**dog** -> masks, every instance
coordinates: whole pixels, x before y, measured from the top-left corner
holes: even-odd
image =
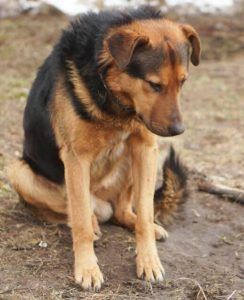
[[[199,64],[201,48],[199,36],[193,27],[187,24],[179,24],[164,18],[159,11],[151,7],[142,7],[125,11],[116,10],[84,14],[71,23],[70,27],[62,33],[60,39],[39,70],[30,92],[24,114],[24,132],[23,157],[9,166],[8,175],[11,183],[21,198],[38,211],[39,215],[53,220],[67,222],[72,230],[74,258],[74,279],[85,290],[90,289],[99,290],[104,280],[98,264],[93,245],[94,241],[102,235],[99,224],[112,218],[117,223],[136,232],[136,262],[137,276],[151,282],[161,282],[164,278],[164,270],[159,258],[155,240],[167,238],[167,231],[153,220],[161,221],[174,214],[186,196],[186,171],[172,148],[164,166],[164,185],[155,191],[155,185],[157,178],[158,151],[157,136],[173,136],[182,134],[184,130],[179,105],[179,97],[181,89],[188,76],[189,60],[195,67]]]

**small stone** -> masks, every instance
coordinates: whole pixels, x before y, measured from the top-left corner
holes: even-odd
[[[15,151],[14,154],[16,157],[20,157],[20,152],[19,151]]]
[[[38,245],[39,247],[43,248],[47,248],[48,244],[46,242],[42,241],[40,241]]]

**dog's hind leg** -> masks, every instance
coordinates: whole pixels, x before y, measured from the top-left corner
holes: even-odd
[[[114,208],[114,217],[116,222],[132,231],[135,230],[135,225],[137,217],[135,213],[133,211],[133,197],[132,186],[129,186],[121,191],[121,193],[117,200],[113,202]],[[154,224],[155,232],[155,238],[158,240],[163,240],[167,239],[168,235],[167,231],[161,226],[156,224]]]
[[[7,169],[7,175],[12,185],[23,200],[24,200],[29,204],[38,209],[42,218],[49,213],[47,212],[51,210],[50,217],[55,219],[55,213],[59,215],[58,219],[62,218],[66,218],[67,211],[66,196],[65,187],[61,185],[56,184],[33,172],[32,170],[24,160],[19,160],[10,165]]]
[[[113,204],[114,206],[114,217],[116,222],[121,225],[126,227],[131,230],[134,230],[135,228],[136,216],[134,212],[133,213],[132,202],[132,186],[122,189],[122,190],[118,198]]]

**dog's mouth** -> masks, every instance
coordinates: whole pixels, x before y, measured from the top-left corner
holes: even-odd
[[[145,120],[142,115],[138,115],[140,121],[143,122],[146,127],[153,133],[159,136],[163,137],[167,137],[176,136],[182,134],[185,130],[185,129],[182,123],[180,123],[174,124],[168,127],[163,126],[157,123],[158,122],[149,121]]]

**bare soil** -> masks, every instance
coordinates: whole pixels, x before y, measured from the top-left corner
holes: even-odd
[[[244,86],[244,55],[238,51],[230,59],[225,51],[226,60],[205,60],[199,68],[191,68],[191,76],[184,89],[182,103],[182,108],[187,129],[184,135],[173,139],[164,139],[162,150],[166,153],[169,143],[173,143],[190,170],[190,186],[191,194],[180,217],[168,228],[170,236],[166,242],[158,244],[159,253],[167,274],[167,279],[163,284],[154,286],[135,278],[135,248],[134,235],[126,230],[111,224],[102,225],[103,236],[95,246],[101,268],[105,276],[105,284],[100,293],[94,294],[82,291],[73,281],[72,265],[73,259],[70,231],[66,226],[61,226],[46,224],[37,220],[26,207],[19,203],[18,198],[9,185],[3,168],[14,158],[21,156],[22,128],[22,116],[26,98],[37,68],[49,52],[60,31],[68,22],[62,15],[39,15],[38,17],[22,16],[15,19],[0,20],[0,178],[0,299],[167,299],[210,299],[244,299],[244,224],[243,219],[244,207],[236,203],[231,203],[224,199],[198,192],[196,184],[202,173],[216,181],[235,187],[243,188],[244,168]],[[204,51],[204,57],[208,57],[208,43]]]

